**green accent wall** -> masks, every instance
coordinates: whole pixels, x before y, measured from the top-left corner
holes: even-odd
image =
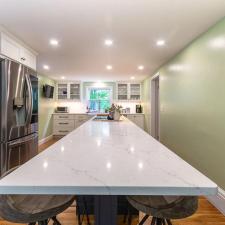
[[[160,74],[160,136],[161,142],[217,183],[221,188],[225,189],[225,19],[224,19],[211,28],[205,33],[195,40],[174,58],[158,70]],[[148,92],[151,90],[147,89],[143,91]]]
[[[39,81],[39,140],[41,140],[53,134],[53,121],[52,114],[54,111],[56,106],[55,95],[55,93],[53,99],[43,97],[43,85],[47,84],[52,86],[56,87],[56,85],[55,81],[46,77],[47,76],[38,75]],[[57,90],[54,90],[54,94],[56,91]]]
[[[151,116],[151,107],[150,100],[151,96],[150,89],[151,78],[150,77],[146,79],[142,82],[142,100],[143,112],[145,115],[145,127],[144,127],[146,132],[150,133],[150,126],[151,122],[150,124]]]

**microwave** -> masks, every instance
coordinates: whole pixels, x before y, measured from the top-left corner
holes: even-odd
[[[59,106],[61,107],[57,107],[55,111],[57,113],[68,113],[69,112],[68,107],[63,107]]]

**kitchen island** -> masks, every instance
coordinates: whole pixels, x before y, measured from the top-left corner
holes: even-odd
[[[95,203],[96,209],[96,224],[101,225],[105,224],[110,225],[115,224],[116,209],[116,195],[213,195],[217,193],[217,185],[148,134],[123,116],[121,121],[96,121],[92,119],[88,121],[51,146],[46,150],[32,159],[0,181],[0,194],[63,194],[86,195],[95,195],[96,199]]]

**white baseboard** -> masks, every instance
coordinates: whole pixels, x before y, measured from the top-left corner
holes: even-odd
[[[51,135],[38,141],[38,143],[39,145],[43,144],[52,139],[53,139],[53,135]]]
[[[213,196],[207,196],[207,198],[225,217],[225,190],[221,189],[223,188],[218,188],[218,192],[217,195]]]

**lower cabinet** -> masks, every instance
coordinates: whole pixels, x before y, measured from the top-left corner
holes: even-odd
[[[57,113],[59,114],[53,114],[53,135],[58,136],[64,136],[66,135],[83,124],[84,123],[93,117],[92,115],[82,114],[63,114]],[[134,123],[141,128],[144,129],[144,114],[126,114],[128,115],[123,115],[125,116]]]
[[[143,129],[144,129],[144,114],[128,114],[124,116],[126,116],[126,117],[138,126]]]
[[[64,136],[80,126],[87,121],[92,117],[91,115],[81,114],[53,114],[53,135],[58,136]]]

